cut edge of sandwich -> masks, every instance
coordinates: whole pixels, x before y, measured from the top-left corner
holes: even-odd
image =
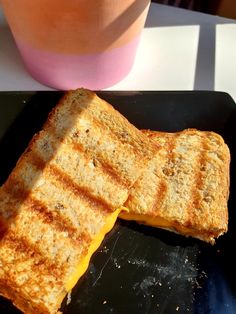
[[[128,208],[125,213],[125,211],[120,212],[119,218],[129,221],[135,221],[141,224],[173,232],[179,235],[183,235],[186,237],[193,237],[203,241],[211,244],[215,244],[215,240],[222,235],[228,230],[226,225],[225,228],[217,229],[217,236],[215,231],[204,230],[200,231],[191,227],[184,226],[180,224],[176,221],[176,222],[160,217],[154,217],[150,215],[146,214],[135,214],[130,212]]]
[[[109,233],[113,228],[116,222],[118,217],[121,212],[126,210],[125,208],[121,207],[111,213],[106,220],[104,224],[104,225],[100,231],[92,241],[88,249],[88,252],[78,264],[78,266],[75,271],[75,272],[70,275],[65,286],[67,292],[62,294],[58,301],[59,307],[66,295],[67,294],[72,290],[77,283],[80,278],[84,275],[87,270],[89,266],[89,264],[93,254],[96,252],[102,243],[107,233]]]

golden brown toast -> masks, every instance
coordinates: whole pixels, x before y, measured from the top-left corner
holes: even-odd
[[[113,226],[119,213],[119,207],[126,201],[130,189],[154,154],[156,146],[145,135],[133,126],[111,106],[88,90],[81,89],[67,93],[51,113],[44,127],[32,140],[4,185],[0,191],[0,294],[12,300],[15,305],[25,313],[56,314],[63,299],[86,270],[91,255],[98,247],[106,234]]]
[[[213,132],[209,132],[199,131],[195,129],[189,129],[176,133],[170,133],[146,131],[143,132],[156,142],[158,146],[156,155],[143,174],[135,183],[125,204],[129,211],[120,214],[121,219],[136,220],[142,223],[166,229],[188,236],[192,236],[213,244],[220,235],[227,231],[228,217],[227,203],[229,194],[229,171],[230,155],[228,147],[224,142],[221,136]]]

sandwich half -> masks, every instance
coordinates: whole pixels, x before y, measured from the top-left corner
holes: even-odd
[[[42,130],[33,138],[5,183],[0,190],[0,294],[11,300],[23,313],[53,314],[57,313],[63,299],[86,270],[91,256],[101,243],[106,233],[110,231],[116,220],[122,206],[127,198],[131,187],[144,170],[145,166],[154,155],[156,148],[150,139],[132,125],[110,105],[90,91],[84,89],[80,89],[66,94],[50,114]]]
[[[228,221],[228,213],[227,204],[229,193],[229,173],[230,155],[229,150],[221,136],[213,132],[199,131],[195,129],[189,129],[176,133],[171,133],[144,131],[146,135],[154,141],[157,145],[157,150],[155,156],[143,174],[135,183],[124,206],[128,209],[128,212],[124,212],[120,214],[121,219],[134,220],[152,226],[170,230],[183,235],[194,237],[213,244],[218,237],[227,231]]]

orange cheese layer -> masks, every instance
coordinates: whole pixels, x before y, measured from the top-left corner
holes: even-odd
[[[131,213],[127,211],[125,212],[122,211],[119,215],[119,217],[126,220],[130,220],[139,222],[147,225],[164,229],[170,230],[177,233],[182,234],[186,236],[191,236],[202,239],[206,239],[206,241],[209,241],[212,235],[211,232],[201,231],[196,230],[193,228],[189,228],[185,226],[181,225],[174,221],[170,221],[166,219],[161,217],[151,216],[144,214],[139,214]]]
[[[119,217],[123,219],[128,220],[138,221],[144,224],[146,224],[155,227],[165,228],[169,228],[173,227],[173,224],[167,220],[160,217],[151,217],[147,215],[143,214],[138,214],[127,212],[124,212],[120,213]]]

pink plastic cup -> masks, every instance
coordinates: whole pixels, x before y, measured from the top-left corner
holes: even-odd
[[[49,0],[1,0],[2,6],[20,52],[27,69],[35,79],[44,84],[57,89],[72,89],[82,86],[93,89],[101,89],[113,85],[125,77],[129,72],[133,64],[141,33],[147,16],[150,0]]]

